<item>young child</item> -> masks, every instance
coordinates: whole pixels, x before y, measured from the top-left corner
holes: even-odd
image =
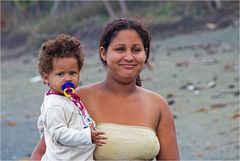
[[[73,91],[78,85],[80,75],[80,71],[83,65],[83,54],[80,41],[68,35],[61,34],[56,39],[48,41],[42,45],[39,56],[38,68],[44,83],[48,85],[50,89],[45,95],[43,103],[41,107],[41,114],[38,120],[38,127],[41,133],[43,133],[46,141],[46,151],[41,160],[47,160],[51,161],[60,160],[93,160],[93,152],[96,146],[102,146],[105,142],[104,133],[95,131],[94,126],[94,121],[91,119],[84,106],[76,94],[70,95],[67,91],[75,92]],[[66,83],[72,85],[65,91],[63,86],[67,86]]]

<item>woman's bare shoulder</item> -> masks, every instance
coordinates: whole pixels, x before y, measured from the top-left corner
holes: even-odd
[[[164,101],[165,103],[165,98],[160,94],[156,92],[143,88],[141,88],[143,92],[144,93],[149,97],[156,100],[156,101],[160,101],[160,102]]]
[[[99,88],[100,83],[93,83],[95,84],[91,84],[79,87],[76,89],[76,94],[77,94],[82,97],[90,95],[92,95],[96,90],[97,89]]]
[[[160,108],[162,110],[166,109],[165,110],[169,108],[168,104],[165,98],[160,94],[156,92],[146,89],[142,88],[143,92],[146,97],[150,99],[150,101],[158,106],[158,108]]]

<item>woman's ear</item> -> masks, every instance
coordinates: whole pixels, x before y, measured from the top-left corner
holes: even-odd
[[[147,62],[147,53],[149,52],[147,47],[146,49],[145,47],[145,56],[146,54],[145,65]]]
[[[106,51],[104,47],[100,47],[99,51],[101,59],[104,61],[106,61]]]

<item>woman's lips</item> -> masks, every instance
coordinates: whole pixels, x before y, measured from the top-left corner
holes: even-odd
[[[131,69],[135,67],[137,65],[135,64],[121,64],[119,65],[126,69]]]

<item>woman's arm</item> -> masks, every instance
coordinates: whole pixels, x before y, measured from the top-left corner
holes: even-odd
[[[44,154],[46,150],[46,146],[45,142],[44,135],[42,135],[33,151],[31,156],[31,160],[33,161],[37,160],[41,160],[41,159]]]
[[[164,101],[161,104],[161,116],[158,127],[157,134],[158,138],[160,142],[160,151],[157,157],[157,160],[180,160],[179,152],[177,142],[175,126],[173,116],[169,108],[168,104]]]

